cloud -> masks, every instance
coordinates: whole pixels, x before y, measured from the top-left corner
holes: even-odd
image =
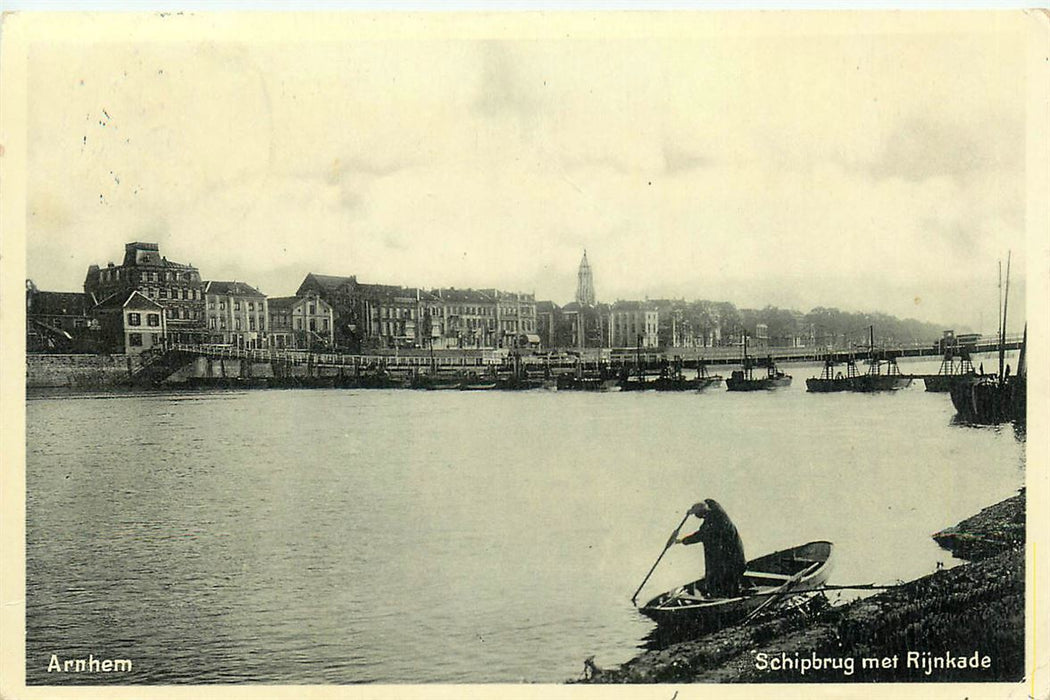
[[[665,143],[663,147],[664,171],[670,175],[676,175],[698,169],[712,166],[714,161],[706,156],[691,152],[677,145]]]
[[[539,109],[539,105],[534,86],[529,84],[522,74],[519,62],[512,53],[508,45],[501,42],[482,42],[479,47],[481,62],[481,72],[473,105],[474,111],[481,116],[492,119],[511,119],[526,131],[530,131],[535,127]]]
[[[1016,170],[1023,167],[1024,147],[1024,127],[1008,119],[994,123],[983,123],[969,127],[959,123],[950,123],[915,117],[900,122],[887,136],[880,157],[869,165],[869,172],[877,178],[900,177],[914,182],[942,176],[965,177],[972,173],[991,169]]]

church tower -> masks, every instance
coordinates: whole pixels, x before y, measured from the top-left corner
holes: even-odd
[[[590,307],[595,305],[596,301],[592,272],[587,257],[586,250],[584,250],[578,273],[578,284],[576,294],[576,302],[584,307]]]

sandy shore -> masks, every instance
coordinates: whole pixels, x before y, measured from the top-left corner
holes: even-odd
[[[967,563],[919,578],[866,598],[833,608],[818,601],[790,613],[771,615],[697,639],[670,644],[661,649],[644,652],[617,669],[601,669],[588,665],[582,683],[656,683],[679,682],[749,683],[775,682],[1016,681],[1024,677],[1025,498],[1024,491],[936,534],[934,540]]]

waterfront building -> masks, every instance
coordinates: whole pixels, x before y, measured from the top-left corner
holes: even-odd
[[[133,290],[126,296],[119,293],[109,295],[106,299],[93,307],[91,314],[99,321],[102,349],[110,353],[134,355],[163,346],[168,333],[166,309],[157,302],[150,299],[137,290]]]
[[[434,290],[433,293],[437,298],[436,308],[441,320],[441,346],[448,348],[496,348],[499,335],[497,325],[497,300],[490,292],[471,289],[446,288]]]
[[[458,348],[503,348],[510,349],[539,347],[540,339],[536,332],[536,304],[534,295],[490,289],[479,290],[469,289],[441,288],[430,292],[431,301],[429,305],[435,328],[440,328],[440,333],[434,333],[435,347]]]
[[[333,276],[308,273],[295,296],[313,294],[329,303],[335,312],[335,344],[353,350],[403,348],[485,348],[534,346],[538,344],[534,295],[508,292],[492,289],[484,290],[445,288],[426,291],[420,288],[360,283],[355,276]]]
[[[720,344],[721,330],[717,305],[708,301],[687,301],[683,299],[656,299],[648,302],[658,312],[659,321],[658,346],[668,348],[705,348]]]
[[[421,346],[418,328],[424,296],[419,289],[384,285],[358,283],[356,276],[333,276],[308,273],[295,295],[300,297],[314,295],[324,300],[333,308],[335,315],[335,342],[336,346],[356,350]]]
[[[588,260],[585,249],[578,269],[576,295],[574,300],[560,309],[561,322],[568,330],[567,337],[558,344],[564,347],[573,347],[579,350],[607,347],[608,341],[608,307],[597,303],[595,291],[593,271]]]
[[[265,346],[268,335],[269,321],[266,296],[253,287],[245,283],[236,281],[206,281],[204,285],[205,311],[209,343],[226,344],[248,349]]]
[[[571,302],[560,309],[561,323],[566,331],[559,346],[581,350],[592,348],[601,348],[608,347],[608,305],[600,304],[589,306],[582,305],[577,302]]]
[[[640,347],[645,348],[659,348],[660,315],[655,306],[647,302],[631,301],[618,301],[610,306],[608,317],[609,347],[624,348]]]
[[[558,346],[557,337],[558,320],[560,319],[560,308],[553,301],[545,300],[535,302],[536,324],[536,331],[541,340],[541,347],[545,349],[553,348]]]
[[[278,297],[268,299],[268,316],[269,344],[271,348],[282,349],[322,350],[334,348],[335,342],[335,317],[333,307],[315,294],[308,294],[301,297]]]
[[[39,290],[32,280],[26,280],[26,352],[57,352],[66,353],[89,352],[96,350],[99,342],[99,322],[89,314],[93,304],[91,297],[84,293],[72,292],[51,292]]]
[[[207,334],[203,287],[199,272],[193,265],[173,262],[162,256],[156,243],[132,242],[126,244],[123,262],[118,266],[111,262],[104,268],[94,265],[89,266],[83,289],[97,305],[115,295],[121,304],[128,299],[131,292],[136,291],[146,298],[155,302],[163,308],[166,330],[171,341],[193,343],[205,341]]]
[[[481,290],[495,301],[496,347],[512,349],[539,347],[541,341],[536,329],[536,303],[534,294],[501,291],[496,289]]]

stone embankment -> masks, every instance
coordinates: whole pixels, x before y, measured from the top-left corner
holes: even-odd
[[[1023,492],[932,536],[939,544],[967,562],[841,606],[809,605],[792,613],[766,616],[698,639],[683,641],[642,653],[619,668],[604,670],[587,661],[583,683],[670,683],[693,682],[731,683],[1020,681],[1024,676],[1025,640],[1025,496]]]
[[[138,366],[134,358],[124,355],[52,354],[26,354],[26,388],[30,390],[55,388],[86,390],[117,387],[127,384],[132,373]]]

